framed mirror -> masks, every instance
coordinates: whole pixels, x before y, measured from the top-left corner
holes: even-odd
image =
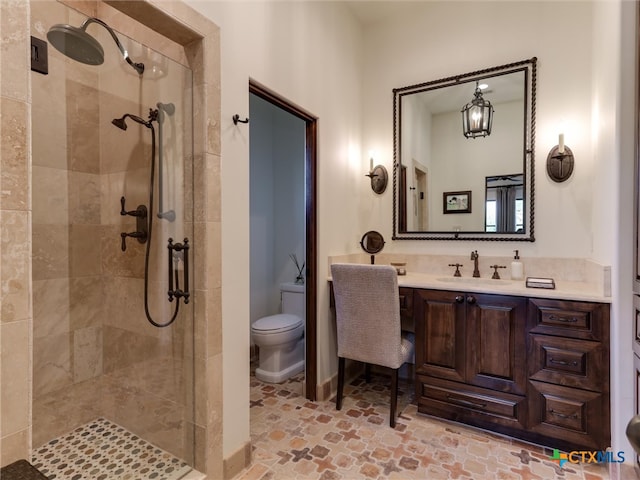
[[[527,60],[409,86],[394,89],[394,107],[393,240],[453,240],[534,241],[534,166],[536,57]],[[491,132],[476,136],[463,131],[470,121],[463,122],[463,108],[479,100],[492,105],[492,117],[488,123]]]

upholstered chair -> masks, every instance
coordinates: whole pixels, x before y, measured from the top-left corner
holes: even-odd
[[[336,409],[341,410],[344,384],[345,359],[363,362],[368,366],[372,364],[391,369],[391,389],[390,426],[395,428],[398,387],[398,370],[404,363],[413,362],[414,347],[411,333],[401,332],[401,322],[396,268],[385,265],[333,264],[331,268],[335,305],[339,364]]]

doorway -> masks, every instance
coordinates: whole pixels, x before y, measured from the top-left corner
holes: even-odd
[[[428,209],[426,205],[427,204],[428,192],[427,171],[422,169],[416,165],[415,167],[414,184],[416,188],[414,191],[414,213],[416,217],[416,223],[417,231],[424,231],[428,230]]]
[[[313,401],[317,398],[316,392],[317,378],[317,329],[316,325],[317,317],[317,267],[317,200],[316,178],[317,170],[317,117],[256,82],[250,79],[249,86],[249,92],[270,105],[302,121],[301,135],[302,153],[301,159],[303,174],[300,200],[304,218],[303,223],[304,237],[303,258],[296,262],[301,265],[304,260],[305,306],[306,313],[305,332],[305,381],[304,390],[306,398]],[[251,236],[251,244],[260,239],[254,239],[252,231]]]

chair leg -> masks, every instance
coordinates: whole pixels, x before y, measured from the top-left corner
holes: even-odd
[[[390,427],[395,429],[396,421],[396,410],[397,406],[398,386],[398,369],[393,369],[391,376],[391,389],[390,422]]]
[[[339,356],[338,381],[337,389],[336,406],[336,410],[341,410],[343,393],[344,381],[345,359]]]
[[[367,384],[371,382],[371,364],[367,363],[365,363],[365,381]]]

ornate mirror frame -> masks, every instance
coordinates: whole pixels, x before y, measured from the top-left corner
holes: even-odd
[[[536,67],[537,57],[530,59],[414,85],[393,89],[394,98],[393,107],[394,160],[393,171],[393,240],[470,240],[493,241],[521,241],[534,242],[535,169],[534,154],[535,149],[536,79]],[[524,232],[501,233],[480,231],[406,231],[406,216],[402,219],[400,213],[406,213],[406,178],[401,173],[402,166],[401,159],[401,101],[404,96],[468,83],[470,85],[482,80],[518,72],[524,72],[524,146],[522,154],[525,198],[524,209]],[[404,202],[404,210],[400,211],[402,202]],[[479,198],[477,203],[484,204]]]

